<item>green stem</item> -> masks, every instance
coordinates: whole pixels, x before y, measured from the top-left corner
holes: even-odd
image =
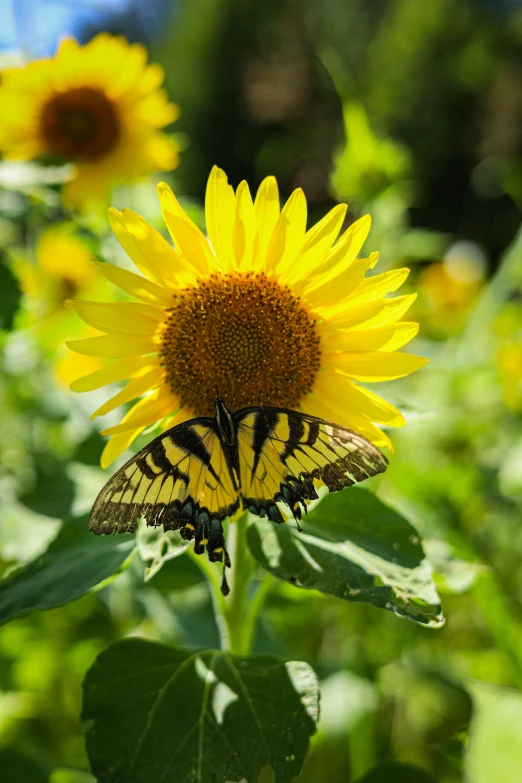
[[[187,551],[188,555],[208,579],[211,596],[216,620],[220,636],[221,644],[221,648],[226,650],[230,649],[230,642],[228,625],[226,617],[226,606],[225,599],[221,592],[221,581],[216,567],[209,561],[205,555],[196,555],[192,546]]]
[[[243,628],[243,649],[246,654],[250,653],[252,648],[257,621],[266,598],[274,583],[275,579],[270,573],[266,573],[259,585],[248,607]]]
[[[251,557],[248,549],[246,536],[247,528],[247,514],[245,513],[228,529],[233,535],[233,544],[231,556],[232,564],[231,594],[225,610],[225,617],[227,622],[229,639],[229,651],[236,654],[244,654],[248,652],[244,644],[244,622],[246,611],[248,585],[252,574],[252,566]]]
[[[251,651],[257,621],[265,599],[274,582],[274,578],[270,574],[266,574],[260,583],[251,601],[248,603],[248,589],[255,565],[247,545],[247,513],[230,526],[228,537],[230,546],[232,567],[231,572],[231,594],[226,599],[221,592],[221,571],[205,557],[196,555],[191,547],[187,553],[208,579],[217,623],[219,629],[222,649],[238,655],[248,655]]]

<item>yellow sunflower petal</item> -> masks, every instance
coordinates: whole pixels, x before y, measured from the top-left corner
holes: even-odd
[[[136,356],[117,360],[105,367],[82,377],[72,382],[70,386],[71,390],[75,392],[88,392],[116,382],[132,379],[134,377],[142,374],[152,368],[159,367],[159,358],[156,356]]]
[[[135,239],[126,226],[121,213],[112,207],[108,213],[109,222],[114,233],[123,249],[139,270],[150,280],[160,286],[165,286],[171,290],[175,290],[180,287],[175,274],[175,268],[167,270],[156,262],[155,256],[146,250],[144,255],[138,248]]]
[[[179,404],[175,399],[167,386],[162,386],[160,389],[143,398],[131,408],[122,420],[120,424],[112,426],[100,432],[105,436],[119,434],[137,427],[147,427],[168,415],[172,415],[179,408]]]
[[[165,316],[164,309],[150,304],[131,302],[97,302],[82,300],[70,300],[66,303],[74,308],[80,317],[88,324],[96,329],[105,332],[132,335],[146,336],[155,334],[163,323]]]
[[[383,350],[394,351],[410,342],[418,334],[419,324],[411,322],[402,322],[397,324],[393,324],[372,328],[339,332],[325,341],[325,351],[331,352],[336,351],[348,352],[353,351]]]
[[[277,220],[269,242],[266,257],[266,272],[270,273],[277,269],[285,269],[295,258],[303,243],[306,229],[307,211],[306,199],[302,189],[298,188],[290,196]]]
[[[254,209],[257,221],[259,242],[257,250],[257,258],[255,271],[261,271],[264,267],[265,259],[268,246],[271,237],[280,214],[280,205],[278,187],[275,177],[269,176],[264,179],[257,192],[254,203]]]
[[[157,353],[160,347],[160,343],[158,338],[129,335],[115,334],[113,335],[103,335],[77,340],[67,341],[66,344],[71,350],[85,355],[109,358],[138,357],[146,354]]]
[[[100,406],[91,416],[91,420],[104,415],[124,404],[160,386],[165,381],[165,370],[161,367],[157,367],[129,381],[125,388],[121,390]]]
[[[217,271],[218,263],[206,238],[199,228],[192,222],[180,205],[169,186],[165,183],[159,183],[158,190],[163,216],[173,242],[178,250],[200,276],[205,276],[213,271]]]
[[[145,302],[155,304],[166,307],[172,304],[172,294],[162,287],[141,276],[116,266],[99,261],[95,261],[98,268],[105,278],[122,290],[132,296]]]
[[[361,283],[364,279],[366,272],[375,266],[379,258],[379,253],[375,252],[367,258],[356,259],[341,274],[319,276],[303,287],[303,295],[314,307],[323,308],[332,306],[338,303],[341,297],[343,302]]]
[[[253,268],[253,256],[254,246],[257,235],[257,227],[253,202],[247,182],[243,180],[238,187],[236,194],[236,209],[233,230],[233,247],[236,264],[236,268],[242,271],[251,271]]]
[[[395,427],[402,427],[406,422],[401,413],[390,403],[373,393],[349,380],[335,371],[335,357],[331,356],[328,358],[324,357],[323,362],[325,370],[320,372],[314,386],[314,396],[323,399],[328,404],[343,412],[343,417],[354,415],[365,417],[373,422]]]
[[[145,428],[145,426],[141,426],[128,430],[123,433],[111,437],[103,450],[100,461],[101,467],[105,469],[115,461],[132,443]]]
[[[407,267],[382,273],[369,278],[365,278],[361,283],[349,296],[351,304],[361,303],[365,301],[371,301],[384,296],[389,293],[397,290],[404,282],[408,276],[410,271]]]
[[[371,226],[371,220],[370,215],[365,215],[352,223],[328,254],[324,262],[323,266],[316,270],[317,279],[318,283],[323,284],[341,274],[354,262],[361,250],[368,236]]]
[[[328,318],[349,308],[379,299],[388,293],[393,292],[399,288],[407,278],[409,273],[409,269],[404,268],[387,272],[365,279],[346,297],[339,301],[336,305],[323,307],[317,306],[317,311]]]
[[[396,322],[407,312],[417,297],[417,293],[371,302],[341,311],[333,316],[329,316],[321,325],[322,333],[330,335],[340,329],[348,329],[362,325],[366,328],[371,328]]]
[[[212,246],[223,271],[227,272],[234,268],[234,257],[232,239],[236,206],[236,198],[233,188],[229,185],[226,174],[216,166],[214,166],[208,180],[205,201],[205,219],[207,232]]]
[[[313,275],[323,264],[330,248],[337,237],[345,217],[348,205],[339,204],[329,212],[305,234],[303,244],[300,250],[299,264],[293,265],[285,270],[281,268],[281,280],[290,285],[298,280],[305,281],[309,275]]]
[[[178,254],[159,232],[152,228],[146,220],[132,210],[124,209],[121,214],[122,223],[131,236],[139,254],[154,271],[161,281],[171,281],[176,288],[193,281],[193,270]]]
[[[366,382],[377,382],[393,380],[408,375],[426,365],[429,360],[423,357],[402,353],[392,353],[385,351],[367,351],[336,354],[335,359],[335,364],[337,371],[359,381]]]

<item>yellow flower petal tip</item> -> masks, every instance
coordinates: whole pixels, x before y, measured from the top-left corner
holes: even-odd
[[[178,149],[176,142],[161,130],[179,117],[179,108],[170,102],[161,86],[164,76],[163,69],[154,64],[148,65],[146,51],[140,44],[129,44],[121,37],[101,33],[83,46],[72,39],[62,42],[54,56],[31,62],[24,67],[5,69],[0,90],[0,113],[2,117],[0,145],[6,157],[17,161],[51,156],[74,166],[72,179],[63,188],[64,201],[77,210],[107,204],[113,186],[117,183],[132,183],[155,171],[169,171],[177,165]],[[71,115],[86,118],[79,125],[70,121]]]
[[[83,320],[103,334],[67,343],[71,349],[83,354],[112,360],[106,367],[71,384],[74,391],[87,391],[116,381],[128,383],[93,414],[93,418],[135,400],[120,422],[101,431],[110,438],[101,461],[105,467],[122,454],[142,431],[159,422],[161,426],[213,413],[212,401],[217,390],[229,389],[233,374],[234,408],[263,405],[302,410],[356,430],[375,443],[391,448],[389,438],[379,427],[401,427],[405,422],[399,410],[361,385],[403,377],[426,365],[427,359],[396,351],[416,336],[418,324],[401,320],[416,295],[391,297],[409,275],[406,268],[366,277],[379,260],[377,251],[358,257],[372,224],[369,214],[359,219],[339,236],[347,207],[339,204],[314,226],[307,228],[307,202],[302,188],[295,189],[281,209],[276,178],[266,177],[254,195],[245,181],[234,191],[224,171],[214,165],[207,184],[205,206],[207,238],[182,209],[168,184],[159,182],[158,194],[174,247],[132,210],[109,210],[110,225],[142,275],[98,262],[104,276],[135,298],[135,302],[100,303],[80,301],[73,305]]]

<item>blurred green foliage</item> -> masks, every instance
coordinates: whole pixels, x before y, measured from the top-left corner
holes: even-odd
[[[412,265],[411,290],[421,289],[415,315],[423,325],[416,351],[432,357],[428,369],[383,391],[408,418],[407,428],[393,436],[396,452],[372,502],[393,509],[391,523],[408,530],[413,523],[424,543],[413,543],[415,568],[432,569],[447,625],[435,631],[364,603],[352,603],[269,576],[254,582],[261,600],[252,630],[255,653],[310,664],[321,683],[321,717],[299,780],[303,783],[430,783],[516,783],[522,768],[522,527],[522,240],[518,234],[522,204],[522,5],[478,0],[308,1],[186,0],[151,54],[166,67],[168,91],[183,110],[178,126],[187,143],[174,181],[192,216],[201,223],[203,190],[212,164],[223,166],[235,185],[245,176],[253,187],[267,174],[276,174],[285,197],[297,184],[305,189],[315,219],[337,200],[349,200],[351,219],[368,210],[375,224],[369,239],[386,266]],[[82,685],[87,670],[85,716],[96,721],[96,700],[89,689],[98,675],[109,694],[125,658],[123,636],[143,636],[156,649],[184,648],[187,659],[198,658],[194,651],[219,647],[219,630],[206,578],[176,540],[137,538],[141,555],[131,559],[135,540],[91,540],[82,522],[105,478],[98,465],[103,440],[88,422],[93,400],[70,394],[55,373],[56,362],[63,354],[60,340],[44,340],[30,319],[31,303],[14,273],[16,258],[34,262],[36,240],[48,225],[70,219],[58,204],[62,171],[0,164],[0,416],[0,606],[3,625],[0,629],[0,769],[6,782],[90,783],[81,721]],[[277,561],[276,576],[292,577],[295,563],[302,569],[307,552],[282,549],[293,568],[277,558],[280,530],[262,533],[262,521],[248,532],[257,558]],[[75,226],[97,256],[125,264],[102,219],[83,219]],[[114,205],[134,208],[160,227],[152,182],[116,193]],[[367,547],[371,529],[349,545]],[[167,721],[158,730],[157,743],[172,731]],[[176,704],[176,717],[183,719],[185,704]],[[243,712],[231,730],[240,732]]]

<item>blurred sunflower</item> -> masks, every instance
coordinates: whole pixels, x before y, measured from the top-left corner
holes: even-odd
[[[164,76],[163,69],[157,64],[146,65],[147,52],[139,43],[130,45],[122,38],[101,33],[83,47],[73,39],[63,40],[55,56],[30,63],[24,67],[4,69],[0,89],[0,149],[7,160],[26,160],[49,157],[74,164],[74,175],[65,187],[65,200],[75,208],[107,201],[113,184],[120,182],[131,182],[153,171],[172,169],[177,163],[176,143],[159,130],[175,120],[179,112],[176,106],[168,102],[165,92],[159,88]]]
[[[442,261],[433,263],[424,269],[419,276],[419,286],[421,294],[418,309],[420,318],[436,336],[445,337],[459,332],[465,324],[471,309],[485,281],[485,264],[481,256],[477,254],[478,247],[464,240],[455,244],[446,254]]]
[[[124,415],[120,423],[102,432],[111,437],[101,459],[105,467],[120,455],[145,428],[160,421],[163,428],[196,416],[213,414],[212,404],[199,395],[211,398],[234,383],[233,408],[262,404],[299,409],[357,430],[378,445],[391,445],[389,439],[376,425],[401,426],[406,422],[397,409],[356,382],[386,381],[404,376],[428,363],[424,358],[395,351],[416,336],[418,324],[399,321],[415,299],[415,294],[389,299],[385,295],[398,289],[410,270],[400,269],[365,278],[365,273],[376,265],[378,254],[357,258],[370,229],[369,215],[357,220],[336,241],[346,214],[346,205],[338,205],[307,232],[307,203],[301,188],[294,191],[281,211],[276,180],[269,176],[261,185],[253,202],[247,183],[242,181],[235,194],[223,171],[214,168],[207,183],[205,210],[208,240],[188,217],[167,185],[158,186],[162,210],[175,249],[140,216],[129,210],[110,210],[110,221],[117,238],[144,277],[107,264],[98,264],[106,278],[140,301],[111,303],[77,300],[72,303],[81,319],[104,334],[67,344],[81,354],[117,359],[104,368],[73,383],[72,390],[86,392],[123,379],[129,383],[96,411],[93,419],[139,397],[139,401]]]
[[[65,301],[72,296],[100,296],[103,292],[106,284],[102,285],[93,260],[93,250],[78,235],[73,223],[61,223],[44,230],[36,242],[35,262],[22,258],[14,258],[13,270],[17,277],[24,295],[24,309],[19,318],[19,326],[30,328],[42,348],[51,354],[54,361],[55,376],[60,384],[67,385],[85,373],[86,369],[95,370],[103,363],[96,357],[80,357],[70,352],[64,352],[60,350],[64,340],[73,329],[78,338],[92,332],[88,327],[71,318],[70,310],[65,307]]]

